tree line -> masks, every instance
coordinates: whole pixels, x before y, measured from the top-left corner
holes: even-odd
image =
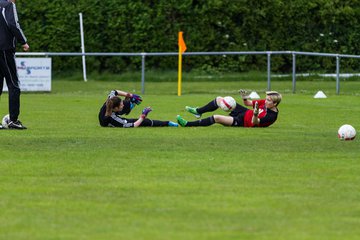
[[[360,0],[354,0],[232,0],[97,0],[51,0],[34,0],[30,1],[18,1],[17,6],[20,22],[33,52],[81,52],[79,24],[79,13],[83,12],[86,52],[178,52],[177,39],[179,31],[183,31],[188,52],[227,51],[299,51],[347,54],[360,54]],[[184,59],[183,66],[185,71],[192,70],[226,72],[235,71],[264,70],[266,66],[266,56],[189,56]],[[141,65],[141,57],[104,57],[87,57],[87,63],[92,71],[118,73],[138,69]],[[319,58],[303,57],[297,61],[299,69],[329,70],[333,72],[335,60],[331,58]],[[53,58],[53,66],[58,72],[81,68],[81,60],[78,56]],[[148,69],[177,69],[177,57],[150,57],[146,61]],[[280,72],[288,72],[292,65],[291,55],[277,56],[272,61],[272,70]],[[353,59],[346,62],[342,69],[359,69],[359,61]]]

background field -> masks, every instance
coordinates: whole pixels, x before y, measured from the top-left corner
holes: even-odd
[[[0,131],[0,239],[327,239],[357,239],[360,234],[360,184],[359,139],[349,142],[339,141],[336,136],[338,127],[347,122],[360,130],[359,81],[342,82],[340,95],[335,95],[335,82],[299,81],[297,94],[291,94],[291,81],[272,81],[272,88],[281,91],[284,96],[278,121],[271,127],[263,129],[230,128],[216,125],[206,128],[154,128],[120,129],[102,128],[98,126],[97,113],[109,90],[114,88],[140,92],[140,82],[54,81],[52,93],[27,93],[22,95],[22,107],[21,120],[29,129],[25,131]],[[194,118],[183,110],[185,105],[201,105],[219,95],[235,95],[238,88],[256,89],[262,97],[267,85],[264,81],[211,82],[184,82],[183,97],[176,97],[176,82],[150,82],[146,84],[143,104],[128,116],[137,118],[143,106],[151,105],[154,109],[149,118],[173,121],[178,113],[188,119]],[[0,112],[2,116],[7,112],[7,94],[1,97]],[[317,90],[323,90],[328,95],[328,99],[312,99]]]

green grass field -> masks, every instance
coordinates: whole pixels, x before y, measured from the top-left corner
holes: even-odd
[[[5,130],[0,132],[0,239],[182,239],[325,239],[358,239],[360,235],[360,154],[359,137],[353,141],[338,141],[337,130],[342,124],[348,123],[360,130],[360,107],[359,103],[360,83],[355,81],[342,83],[340,96],[335,94],[335,84],[331,82],[298,82],[298,94],[291,94],[291,82],[273,81],[272,88],[283,93],[278,122],[268,128],[260,129],[229,128],[218,125],[205,128],[155,128],[115,129],[99,127],[97,119],[98,111],[110,89],[119,89],[140,92],[139,82],[53,81],[53,93],[23,93],[20,118],[29,129],[25,131]],[[176,96],[176,83],[168,82],[146,83],[146,90],[141,108],[135,108],[129,117],[137,118],[143,107],[150,105],[155,110],[148,116],[153,119],[174,120],[178,113],[190,120],[194,118],[183,110],[185,105],[201,105],[219,95],[235,95],[238,88],[257,90],[262,97],[267,82],[214,82],[188,83],[183,84],[183,97]],[[1,117],[7,113],[7,93],[1,97],[0,109]],[[322,89],[328,95],[328,99],[314,99],[313,94]]]

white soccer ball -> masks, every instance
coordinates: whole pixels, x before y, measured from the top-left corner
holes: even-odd
[[[227,96],[221,99],[219,107],[223,110],[227,112],[234,110],[236,106],[236,102],[234,98],[230,96]]]
[[[10,119],[9,114],[8,114],[4,116],[2,120],[2,125],[4,128],[8,128],[8,123],[9,125]]]
[[[355,139],[356,133],[356,132],[355,128],[348,124],[345,124],[340,127],[338,131],[338,138],[341,140],[351,140]]]

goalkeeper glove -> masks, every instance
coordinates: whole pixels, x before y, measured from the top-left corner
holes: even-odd
[[[246,99],[250,98],[246,90],[242,89],[241,90],[240,88],[239,93],[241,96],[243,100],[248,100]]]
[[[152,110],[150,107],[147,107],[143,109],[141,116],[141,118],[146,118],[147,116]]]
[[[118,92],[116,90],[112,90],[108,95],[108,98],[111,98],[118,95]]]
[[[256,118],[257,117],[259,113],[259,108],[258,103],[256,100],[254,107],[253,114]]]
[[[137,104],[135,105],[140,105],[142,101],[142,97],[138,95],[134,94],[132,94],[132,96],[130,100],[131,102]]]

